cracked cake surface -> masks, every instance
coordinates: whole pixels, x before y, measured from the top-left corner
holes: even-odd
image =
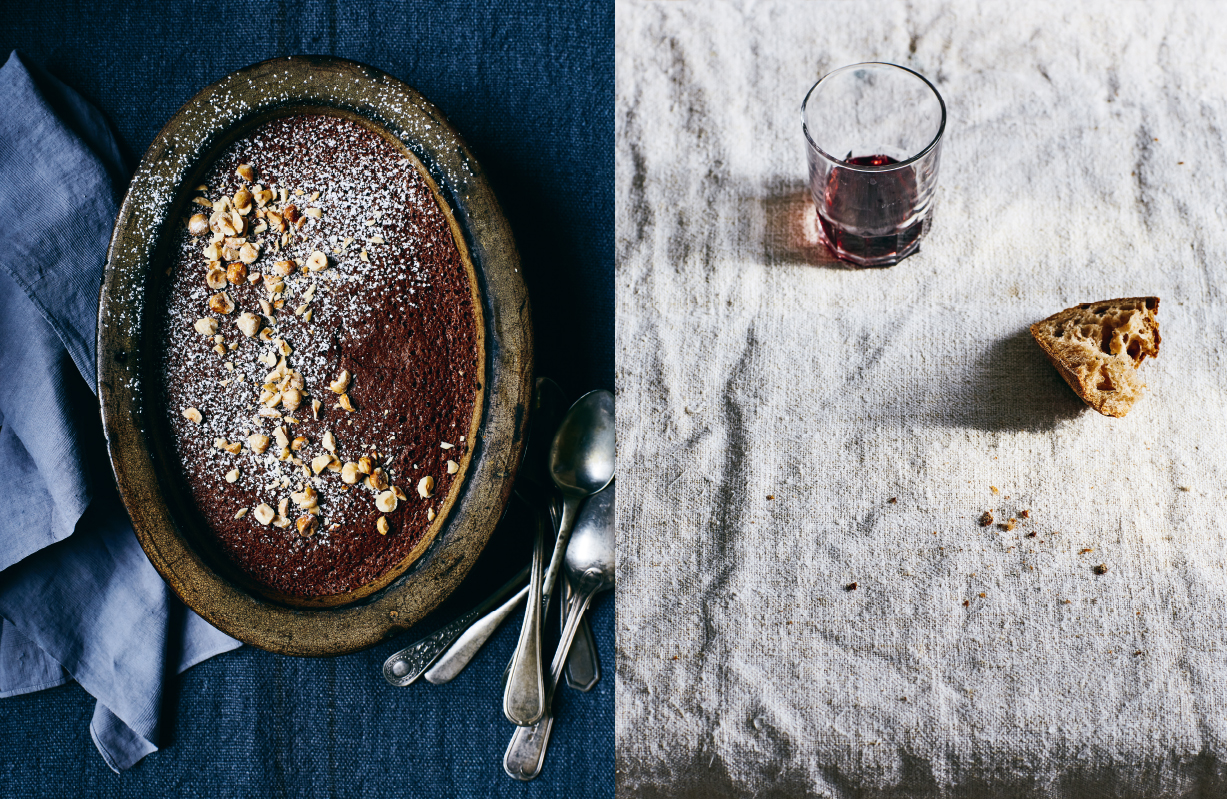
[[[373,130],[341,117],[305,113],[261,123],[227,147],[207,170],[175,242],[169,272],[160,374],[175,452],[192,498],[225,557],[261,585],[291,597],[324,597],[351,592],[395,572],[425,539],[467,464],[479,393],[480,343],[470,274],[445,210],[417,163]]]

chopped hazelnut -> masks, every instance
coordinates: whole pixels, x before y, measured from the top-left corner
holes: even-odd
[[[291,442],[290,446],[293,451],[299,451],[305,447],[309,443],[307,437],[299,435],[295,437]]]
[[[236,321],[236,325],[243,334],[248,337],[254,337],[259,331],[262,325],[260,317],[252,312],[245,312],[240,315]]]
[[[255,179],[255,173],[253,167],[248,164],[245,163],[237,165],[236,172],[243,180],[250,182]]]
[[[305,515],[298,518],[295,523],[299,535],[303,537],[309,537],[314,535],[318,528],[318,521],[314,515]]]
[[[226,276],[229,283],[233,285],[240,285],[246,281],[248,271],[246,265],[242,262],[236,261],[228,265]]]
[[[201,424],[203,420],[203,417],[200,411],[194,407],[190,407],[183,410],[182,415],[190,421],[196,424]]]
[[[206,283],[211,289],[218,290],[224,288],[227,282],[227,272],[220,267],[220,261],[217,266],[211,266],[206,273]]]
[[[350,373],[346,370],[342,369],[337,378],[329,384],[330,390],[337,394],[342,394],[346,393],[351,381]]]
[[[213,318],[206,317],[197,320],[194,326],[195,330],[202,335],[211,336],[217,334],[218,325],[218,321]]]
[[[459,468],[457,463],[453,460],[448,459],[446,462],[447,474],[454,474],[458,472]]]
[[[326,254],[321,251],[317,250],[311,253],[307,260],[305,265],[308,270],[312,272],[317,272],[326,269],[328,265],[328,260]]]
[[[239,249],[239,257],[243,264],[250,264],[255,262],[259,255],[259,245],[249,242],[243,244]]]
[[[348,462],[343,465],[341,472],[341,478],[344,483],[351,485],[356,484],[358,479],[358,465],[353,462]]]
[[[389,491],[385,491],[376,496],[376,507],[381,511],[386,513],[395,511],[398,504],[397,498],[393,492]]]
[[[432,476],[428,475],[420,479],[417,485],[417,491],[422,498],[430,498],[433,493],[435,482]]]
[[[247,437],[247,442],[250,449],[257,454],[263,454],[268,448],[270,444],[270,438],[266,435],[257,433]]]
[[[203,213],[197,213],[190,218],[188,223],[189,233],[194,236],[202,235],[208,231],[208,219]]]
[[[363,456],[358,459],[357,465],[358,471],[366,475],[371,474],[374,468],[374,460],[368,456]]]
[[[254,508],[253,514],[257,520],[262,524],[267,525],[271,523],[276,515],[274,509],[265,503],[263,503]]]
[[[225,474],[225,479],[227,483],[232,483],[236,482],[240,475],[240,471],[237,467]]]
[[[336,441],[332,431],[326,431],[322,438],[322,446],[327,450],[335,453],[336,449]]]
[[[234,303],[224,291],[214,295],[210,298],[208,303],[210,310],[220,314],[227,315],[234,311],[235,307]]]
[[[389,484],[386,473],[380,468],[375,468],[367,479],[368,486],[377,492],[389,489]]]
[[[328,468],[332,461],[334,456],[330,454],[322,454],[313,458],[310,463],[311,468],[314,473],[318,475],[324,470]]]
[[[291,411],[296,410],[301,404],[303,397],[302,391],[294,388],[290,388],[282,393],[282,401],[284,406]]]
[[[389,524],[386,517],[381,515],[376,522],[376,528],[380,535],[386,535],[389,530]]]
[[[302,508],[308,508],[318,504],[318,494],[311,484],[307,483],[300,492],[292,493],[291,496],[296,505]]]
[[[338,403],[339,407],[349,412],[352,412],[356,410],[347,394],[342,394]]]

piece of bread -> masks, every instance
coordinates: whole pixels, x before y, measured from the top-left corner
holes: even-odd
[[[1160,344],[1160,335],[1156,314],[1160,299],[1154,296],[1116,299],[1082,304],[1065,310],[1031,326],[1030,332],[1061,375],[1084,402],[1103,415],[1123,418],[1141,395],[1144,385],[1139,381],[1136,370],[1148,356],[1157,357]]]

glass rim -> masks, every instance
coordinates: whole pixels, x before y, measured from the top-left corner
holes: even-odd
[[[942,139],[946,125],[947,111],[943,97],[933,84],[921,74],[904,66],[887,62],[862,62],[841,67],[826,74],[813,84],[806,94],[801,105],[801,112],[803,131],[808,144],[822,156],[846,169],[865,172],[888,172],[912,164],[928,155]],[[877,166],[848,164],[842,159],[834,156],[827,152],[816,143],[811,135],[806,119],[806,109],[810,99],[819,86],[829,79],[845,71],[868,66],[882,66],[891,67],[909,73],[922,81],[932,92],[939,102],[941,113],[941,120],[937,131],[932,140],[915,155],[901,162]]]

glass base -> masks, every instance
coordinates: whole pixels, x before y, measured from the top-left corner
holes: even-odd
[[[863,267],[881,267],[892,266],[919,251],[921,240],[929,230],[931,217],[928,216],[892,233],[863,235],[859,232],[842,227],[819,214],[819,229],[822,240],[837,258]]]

